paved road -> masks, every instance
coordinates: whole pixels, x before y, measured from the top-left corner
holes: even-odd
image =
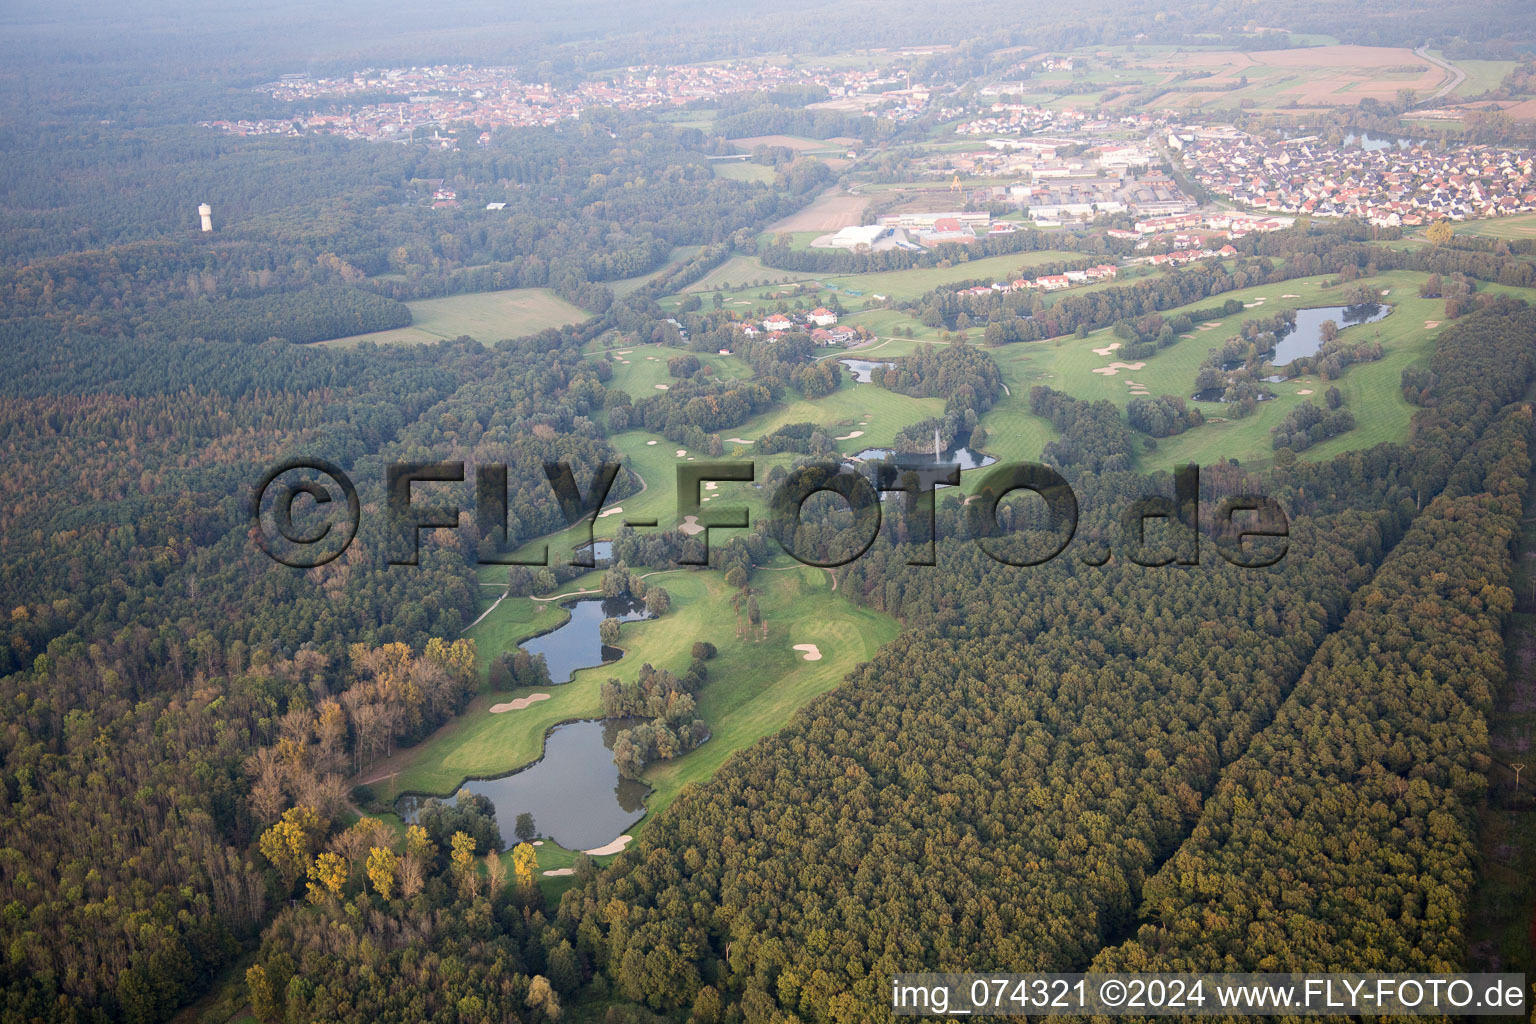
[[[1426,48],[1421,47],[1412,51],[1417,55],[1449,73],[1450,81],[1429,97],[1429,101],[1437,101],[1442,99],[1458,88],[1468,77],[1464,71],[1444,60],[1428,53]]]

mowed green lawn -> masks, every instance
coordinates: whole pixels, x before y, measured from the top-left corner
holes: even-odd
[[[677,384],[677,379],[671,376],[668,369],[668,359],[691,354],[699,359],[713,376],[724,378],[746,378],[750,376],[750,368],[742,359],[711,353],[697,353],[685,349],[655,345],[621,346],[611,349],[589,346],[588,350],[598,359],[611,354],[612,377],[607,383],[606,388],[624,390],[636,401]],[[659,383],[667,388],[656,388]]]
[[[714,161],[710,165],[716,177],[731,180],[753,182],[770,183],[774,180],[775,172],[771,167],[747,161]]]
[[[870,384],[858,384],[849,377],[835,393],[815,400],[791,394],[781,403],[732,430],[720,431],[725,445],[724,461],[744,458],[753,462],[758,482],[762,482],[773,465],[789,465],[796,457],[792,452],[763,457],[754,453],[749,443],[785,424],[810,421],[825,426],[843,453],[853,453],[868,447],[889,446],[903,426],[943,412],[944,400],[937,398],[914,399]],[[673,529],[679,524],[676,485],[677,468],[690,462],[711,461],[706,453],[682,448],[657,434],[635,429],[609,438],[625,466],[639,475],[646,485],[639,494],[608,500],[591,530],[597,540],[612,539],[626,520],[657,519],[659,529]],[[767,514],[768,493],[745,482],[720,482],[715,490],[702,493],[703,507],[746,506],[752,521]],[[522,559],[536,558],[546,544],[552,565],[569,558],[574,548],[586,540],[586,523],[524,544],[515,554]],[[478,568],[478,578],[484,585],[481,612],[496,598],[508,572],[504,566],[485,565]],[[711,532],[715,543],[730,539],[731,531]],[[655,348],[635,348],[636,355]],[[500,610],[482,628],[504,613]]]
[[[1219,403],[1198,403],[1208,423],[1176,437],[1157,439],[1157,450],[1139,453],[1139,466],[1148,471],[1190,461],[1206,464],[1230,457],[1247,464],[1271,459],[1270,431],[1300,402],[1322,403],[1328,387],[1337,386],[1357,421],[1356,429],[1305,451],[1302,458],[1315,459],[1404,437],[1413,410],[1399,394],[1402,369],[1429,356],[1438,328],[1426,328],[1425,323],[1443,320],[1444,302],[1417,297],[1424,274],[1394,271],[1368,281],[1394,309],[1382,322],[1347,329],[1346,339],[1381,341],[1387,353],[1381,361],[1351,366],[1339,380],[1326,382],[1314,377],[1270,385],[1277,396],[1246,419],[1227,419]],[[1246,320],[1272,315],[1278,309],[1342,304],[1346,286],[1325,289],[1326,278],[1318,277],[1253,288],[1193,304],[1198,309],[1234,296],[1248,305],[1263,297],[1263,303],[1217,321],[1146,360],[1142,368],[1108,375],[1092,372],[1118,361],[1116,352],[1096,353],[1117,341],[1108,329],[1077,338],[1011,345],[993,351],[1011,393],[983,418],[989,452],[1011,459],[1035,459],[1054,433],[1049,424],[1028,412],[1028,388],[1041,383],[1086,400],[1108,399],[1124,409],[1130,400],[1131,382],[1142,385],[1153,396],[1168,394],[1189,398],[1200,363]]]
[[[551,697],[519,711],[490,714],[489,707],[531,691],[483,692],[466,712],[422,743],[369,770],[366,777],[380,798],[390,801],[403,792],[452,793],[466,778],[502,775],[539,758],[547,730],[562,721],[601,715],[600,686],[610,677],[633,680],[644,663],[679,672],[687,668],[695,640],[714,642],[719,655],[709,662],[709,680],[698,697],[701,716],[711,726],[712,738],[701,747],[669,763],[652,766],[645,778],[654,790],[647,805],[650,812],[662,811],[688,783],[706,780],[734,752],[779,729],[810,699],[835,687],[846,673],[898,633],[894,619],[853,605],[831,590],[831,576],[820,570],[794,564],[784,569],[758,569],[752,581],[768,631],[741,635],[722,573],[711,570],[670,570],[651,575],[648,582],[665,587],[673,597],[673,609],[660,619],[623,624],[620,641],[626,655],[618,662],[577,672],[571,683],[544,689]],[[482,664],[529,635],[559,624],[565,615],[554,602],[510,597],[468,635],[475,639]],[[566,595],[598,585],[600,576],[593,572],[561,589]],[[558,867],[555,843],[540,847],[541,867]],[[794,644],[816,644],[822,657],[809,662]]]
[[[620,454],[623,465],[640,476],[645,490],[631,496],[608,499],[592,527],[593,536],[598,540],[613,539],[624,520],[656,519],[661,530],[677,526],[676,477],[677,467],[690,461],[707,460],[707,455],[684,449],[658,435],[634,429],[611,437],[609,441]],[[558,564],[569,559],[574,548],[586,540],[586,523],[580,523],[570,529],[525,543],[516,553],[516,557],[526,560],[536,558],[543,547],[548,544],[550,564]],[[505,566],[486,565],[479,567],[478,576],[482,583],[505,583],[507,571]],[[719,490],[710,494],[712,501],[721,501],[715,494],[723,494],[725,488],[738,488],[751,493],[750,484],[721,484]],[[499,592],[486,586],[486,605]],[[729,503],[747,500],[747,496],[732,493]]]
[[[992,281],[1013,279],[1039,265],[1084,259],[1083,254],[1060,250],[1041,250],[958,262],[945,266],[853,275],[820,275],[769,268],[755,257],[734,257],[683,290],[683,294],[721,291],[725,309],[744,314],[760,308],[776,308],[770,293],[782,291],[795,282],[816,282],[835,290],[843,306],[854,311],[879,294],[895,300],[914,299],[938,286],[968,280]],[[675,310],[683,298],[680,294],[659,300],[663,308]],[[805,242],[826,232],[806,232],[801,240]]]
[[[350,347],[365,341],[380,344],[426,344],[467,335],[487,344],[532,334],[544,329],[585,321],[591,314],[560,298],[548,289],[529,288],[475,293],[408,302],[413,318],[412,326],[339,338],[321,343],[329,346]]]
[[[1536,238],[1536,214],[1525,214],[1513,216],[1476,220],[1456,225],[1455,229],[1457,233],[1477,235],[1488,237],[1513,239]]]
[[[768,267],[754,256],[734,256],[683,289],[683,293],[712,292],[719,289],[732,290],[741,290],[750,286],[750,282],[759,281],[779,283],[812,279],[816,275]],[[674,308],[677,301],[677,297],[671,297]]]

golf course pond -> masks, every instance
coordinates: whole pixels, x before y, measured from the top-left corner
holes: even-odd
[[[555,726],[546,734],[543,757],[539,761],[499,778],[467,780],[461,788],[491,799],[505,846],[516,842],[513,832],[519,814],[531,813],[538,834],[574,851],[601,848],[623,834],[643,816],[649,787],[641,782],[621,777],[612,757],[612,746],[619,732],[645,721],[636,717],[566,722]],[[403,820],[413,822],[427,797],[406,793],[395,804]]]
[[[1294,360],[1317,353],[1323,343],[1322,324],[1331,320],[1341,329],[1381,320],[1390,313],[1392,307],[1379,303],[1363,303],[1358,305],[1317,307],[1297,309],[1295,327],[1280,338],[1270,361],[1275,367],[1283,367]]]
[[[837,360],[848,368],[857,383],[872,383],[872,375],[877,370],[883,370],[895,365],[892,361],[878,361],[846,358]]]
[[[606,598],[593,596],[580,598],[561,604],[570,614],[569,620],[557,628],[524,641],[519,646],[530,654],[545,656],[552,685],[569,683],[575,671],[604,664],[618,659],[623,652],[603,644],[600,635],[600,623],[608,617],[625,622],[649,618],[643,602],[626,597]]]

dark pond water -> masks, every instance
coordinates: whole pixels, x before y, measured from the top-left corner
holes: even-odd
[[[864,383],[872,383],[872,375],[875,370],[888,368],[894,364],[890,362],[886,362],[856,359],[842,359],[838,361],[847,367],[857,382]]]
[[[948,486],[937,483],[938,471],[925,468],[940,465],[958,465],[962,471],[979,468],[997,462],[995,458],[969,447],[969,433],[957,437],[954,445],[944,451],[937,461],[932,452],[922,453],[899,453],[889,448],[869,448],[857,453],[852,457],[868,462],[877,462],[887,459],[899,459],[903,465],[916,467],[921,488]],[[889,500],[895,492],[880,491],[881,501]]]
[[[545,656],[552,684],[558,685],[569,682],[574,671],[603,664],[621,657],[620,651],[602,644],[599,629],[602,620],[611,617],[625,622],[648,618],[643,602],[624,598],[584,597],[563,605],[572,617],[563,625],[549,632],[525,641],[520,646],[531,654]]]
[[[507,846],[515,842],[514,829],[518,814],[532,813],[538,833],[572,850],[602,847],[624,833],[644,814],[644,800],[650,789],[643,783],[622,778],[612,760],[612,744],[620,731],[639,723],[642,719],[606,719],[566,723],[555,727],[546,735],[544,756],[539,762],[501,778],[469,780],[461,787],[489,798],[495,806],[497,822]],[[406,794],[396,804],[403,820],[412,822],[425,798]]]
[[[897,458],[905,464],[923,466],[937,464],[958,464],[962,470],[979,468],[997,462],[995,458],[969,447],[969,433],[961,437],[936,460],[932,452],[914,453],[909,452],[899,453],[889,448],[868,448],[857,453],[852,457],[865,461],[877,461],[889,458]]]
[[[580,554],[588,548],[593,548],[595,567],[602,567],[611,562],[613,542],[609,540],[602,540],[589,544],[579,545],[575,550],[573,557]]]
[[[1270,361],[1276,367],[1284,366],[1295,359],[1315,354],[1322,345],[1321,324],[1332,319],[1340,329],[1381,320],[1390,313],[1392,307],[1379,303],[1365,303],[1352,306],[1335,306],[1298,309],[1295,327],[1280,339]]]
[[[1221,403],[1225,401],[1224,396],[1227,388],[1221,387],[1199,390],[1190,397],[1195,401]],[[1255,396],[1257,401],[1266,401],[1272,399],[1277,396],[1270,394]]]

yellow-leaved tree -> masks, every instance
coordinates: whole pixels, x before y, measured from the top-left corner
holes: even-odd
[[[306,873],[315,847],[324,832],[323,824],[314,808],[299,806],[287,809],[279,821],[261,835],[259,845],[262,853],[280,872],[289,888]]]
[[[374,846],[369,852],[367,862],[367,875],[377,894],[388,901],[392,896],[399,864],[399,859],[395,853],[387,848]]]
[[[513,872],[515,882],[525,897],[533,891],[537,866],[537,855],[531,844],[524,842],[516,845],[513,851]]]
[[[345,858],[333,852],[321,852],[309,867],[308,898],[312,903],[318,904],[341,896],[349,875],[349,866]]]
[[[462,895],[466,898],[473,898],[478,886],[478,878],[474,866],[474,858],[476,845],[473,837],[463,831],[456,831],[451,838],[451,865]]]

